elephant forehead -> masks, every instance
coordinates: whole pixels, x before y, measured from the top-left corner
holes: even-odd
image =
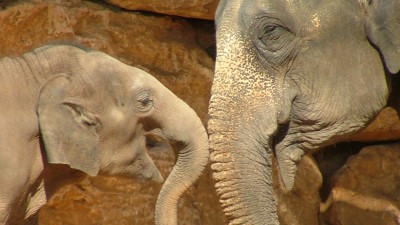
[[[130,72],[130,66],[127,65],[108,55],[104,53],[96,51],[92,51],[80,56],[79,61],[80,65],[88,74],[88,76],[92,75],[98,79],[98,77],[111,77],[112,79],[116,79],[113,77],[117,77],[121,74],[126,74]]]
[[[301,32],[305,32],[304,35],[309,36],[316,36],[319,34],[325,34],[329,36],[337,36],[346,37],[345,33],[354,36],[365,35],[361,15],[363,14],[357,13],[359,7],[356,3],[356,1],[324,1],[312,8],[304,7],[301,11],[301,16],[297,16],[299,13],[296,14],[297,17],[296,22],[297,26],[302,28]],[[301,23],[304,26],[300,26]]]
[[[274,81],[274,77],[267,73],[267,71],[257,62],[254,50],[250,47],[248,42],[245,37],[233,31],[225,30],[225,33],[220,33],[219,39],[225,41],[217,43],[217,48],[218,56],[215,71],[215,76],[213,84],[214,93],[219,91],[228,89],[232,90],[228,92],[224,91],[224,93],[234,93],[237,95],[248,96],[252,96],[252,98],[263,97],[264,99],[271,94],[270,90],[273,89]]]
[[[346,28],[345,32],[354,32],[355,27],[347,26],[350,24],[363,24],[355,21],[360,20],[361,13],[355,13],[359,10],[359,6],[356,1],[336,0],[338,1],[322,0],[317,1],[315,0],[302,1],[296,0],[288,0],[280,1],[276,0],[260,1],[242,1],[239,2],[235,1],[230,2],[225,5],[223,13],[217,17],[217,26],[226,22],[224,26],[228,26],[247,33],[254,22],[263,17],[275,18],[287,26],[294,32],[302,33],[303,36],[317,36],[322,33],[329,31],[330,35],[341,34],[345,31],[341,29]],[[363,27],[357,27],[358,30]]]

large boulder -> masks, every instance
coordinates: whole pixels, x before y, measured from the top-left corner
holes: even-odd
[[[364,129],[350,136],[342,138],[343,141],[371,142],[378,141],[383,141],[396,140],[400,139],[400,121],[399,116],[397,112],[394,108],[388,107],[381,111],[377,117],[371,122],[371,124]]]
[[[364,148],[357,154],[349,158],[344,167],[333,176],[331,191],[329,196],[325,203],[321,205],[322,220],[320,224],[341,225],[375,225],[379,224],[392,225],[396,225],[400,224],[400,199],[399,194],[400,188],[400,170],[398,169],[400,165],[400,144],[389,144],[383,145],[369,146]]]
[[[212,23],[204,23],[208,29],[203,29],[202,22],[190,22],[182,18],[123,11],[87,1],[67,1],[33,0],[31,1],[8,1],[1,5],[3,9],[0,13],[0,57],[18,55],[45,44],[69,43],[103,51],[127,64],[141,68],[152,74],[193,108],[205,123],[207,119],[207,111],[214,64],[212,57],[205,51],[213,37]],[[154,224],[154,206],[161,185],[118,178],[88,178],[81,182],[63,187],[40,212],[40,224],[47,224]],[[197,183],[185,195],[178,208],[180,224],[223,224],[223,218],[209,173],[207,170]],[[149,149],[151,154],[164,177],[168,175],[175,161],[174,152],[167,146]]]

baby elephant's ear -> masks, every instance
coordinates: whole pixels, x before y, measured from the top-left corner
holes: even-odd
[[[378,47],[384,59],[386,66],[390,73],[395,74],[399,72],[400,68],[400,0],[363,0],[366,13],[366,29],[368,37],[372,43]]]
[[[96,128],[98,121],[97,117],[89,112],[86,107],[79,103],[82,97],[71,92],[78,90],[78,88],[72,88],[73,84],[70,77],[63,75],[58,75],[46,83],[41,90],[39,98],[37,111],[39,119],[40,130],[43,140],[47,157],[48,163],[55,163],[66,164],[73,168],[80,170],[92,176],[98,175],[99,167],[99,140]],[[74,96],[73,99],[67,97],[67,95]]]

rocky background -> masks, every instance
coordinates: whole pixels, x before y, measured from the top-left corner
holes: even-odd
[[[195,109],[206,125],[207,119],[207,109],[213,75],[215,52],[213,17],[218,0],[21,0],[0,0],[0,57],[20,54],[45,44],[69,43],[103,51],[127,64],[138,67],[149,72]],[[400,122],[396,110],[387,107],[370,126],[360,133],[341,139],[342,144],[328,147],[312,157],[308,156],[301,160],[294,191],[290,193],[283,193],[277,183],[275,187],[279,204],[280,223],[291,225],[301,224],[308,225],[355,225],[400,224],[400,145],[389,143],[400,139]],[[156,199],[161,186],[157,184],[120,178],[104,177],[87,177],[81,182],[65,186],[41,209],[39,217],[41,225],[80,224],[84,225],[111,224],[137,224],[141,225],[154,224],[154,208]],[[196,225],[219,225],[226,224],[215,193],[209,169],[179,203],[179,224]],[[174,164],[175,156],[167,144],[150,147],[149,151],[165,178]]]

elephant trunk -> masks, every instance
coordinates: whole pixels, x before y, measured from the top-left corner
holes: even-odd
[[[161,190],[157,201],[155,213],[156,225],[177,225],[177,207],[179,199],[188,188],[198,179],[208,162],[209,156],[209,152],[208,137],[203,124],[195,112],[185,103],[168,90],[167,93],[162,94],[169,102],[160,102],[155,106],[163,111],[156,112],[155,117],[159,119],[159,123],[162,131],[166,138],[170,140],[171,144],[178,153],[176,164],[165,182]]]
[[[216,108],[220,105],[227,107],[232,107],[224,103],[212,100],[210,104],[210,119],[208,125],[209,135],[210,133],[211,166],[213,173],[213,177],[216,182],[216,189],[225,214],[230,222],[228,224],[278,225],[277,211],[274,197],[272,175],[272,159],[273,155],[271,139],[274,132],[273,123],[269,124],[265,119],[261,119],[261,113],[250,116],[243,113],[237,115],[233,112],[227,114],[217,115],[222,110]],[[240,121],[234,117],[242,119],[247,121]],[[237,105],[234,109],[241,108]]]
[[[278,124],[280,108],[280,103],[276,102],[277,86],[280,82],[276,76],[271,76],[272,71],[266,71],[261,65],[252,63],[256,61],[257,54],[250,52],[251,40],[246,39],[244,35],[234,30],[234,20],[226,20],[217,25],[221,28],[217,33],[217,59],[209,109],[209,117],[208,128],[211,154],[210,158],[213,177],[216,182],[216,190],[225,214],[231,224],[274,225],[279,225],[272,180],[273,137],[278,129]],[[232,7],[231,11],[227,11],[221,16],[226,17],[237,14],[238,8]],[[229,1],[225,4],[234,4]]]

